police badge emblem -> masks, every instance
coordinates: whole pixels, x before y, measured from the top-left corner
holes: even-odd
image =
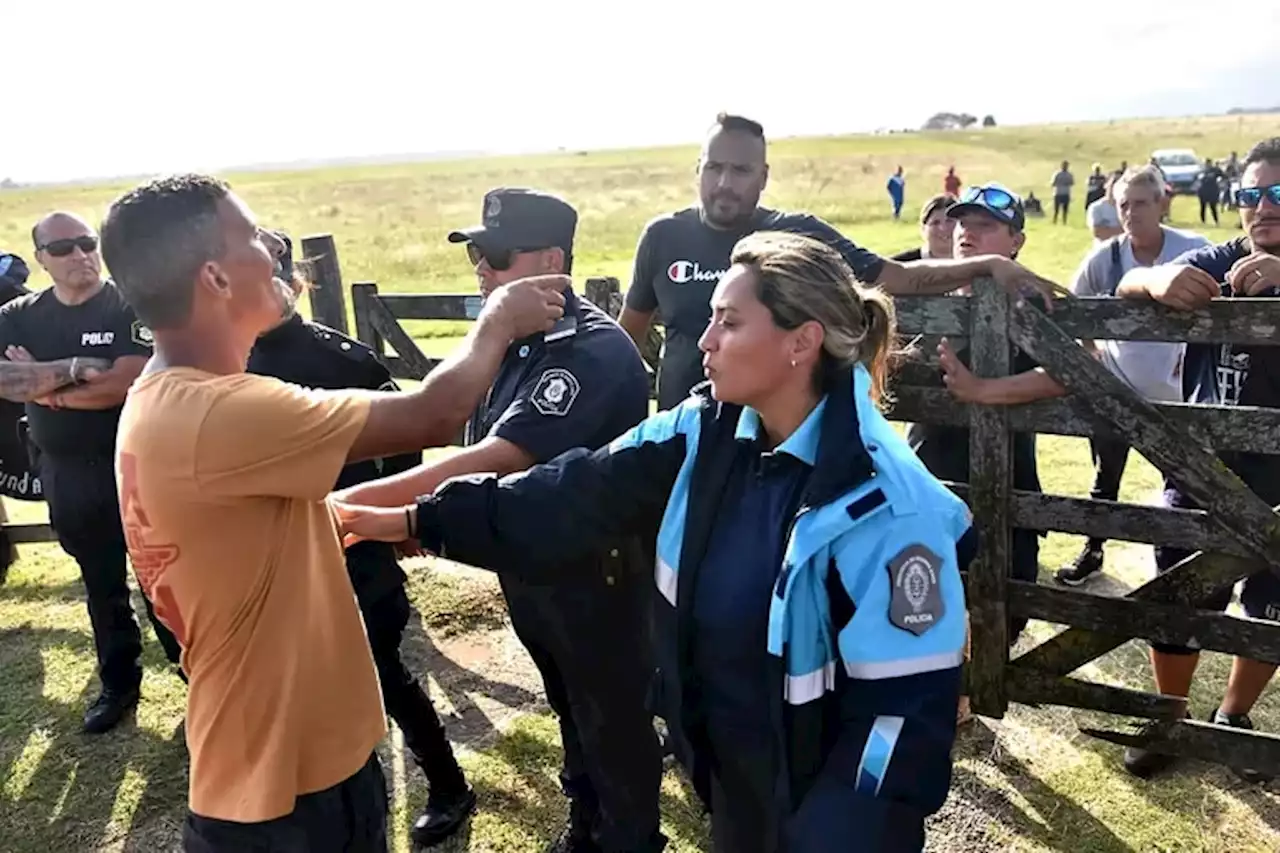
[[[489,196],[486,202],[483,219],[486,227],[495,227],[497,224],[497,218],[500,214],[502,209],[501,200],[499,196],[495,194]]]
[[[539,379],[531,396],[531,401],[536,410],[546,416],[565,416],[570,409],[580,390],[580,383],[569,370],[562,368],[550,368],[544,372]]]
[[[135,320],[131,325],[131,338],[133,342],[141,346],[152,347],[154,343],[154,337],[152,331],[140,321]]]
[[[942,559],[923,545],[913,544],[899,552],[887,565],[891,586],[889,618],[894,625],[918,636],[923,634],[938,623],[945,614],[945,606],[941,596],[937,571],[942,564]]]

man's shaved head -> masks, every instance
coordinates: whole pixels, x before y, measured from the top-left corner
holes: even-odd
[[[83,218],[70,212],[58,211],[46,215],[36,222],[32,229],[32,238],[37,260],[64,294],[75,292],[87,297],[100,286],[102,267],[96,230]]]
[[[44,244],[48,231],[55,228],[60,231],[68,229],[79,231],[75,236],[82,234],[96,234],[95,229],[85,220],[76,214],[64,211],[55,211],[44,216],[35,223],[31,231],[33,246],[38,251]]]

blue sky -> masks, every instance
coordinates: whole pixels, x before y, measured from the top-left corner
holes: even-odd
[[[761,118],[772,137],[917,126],[938,109],[994,114],[1003,123],[1213,112],[1280,102],[1280,65],[1263,34],[1280,31],[1280,3],[1238,7],[1231,27],[1207,24],[1204,4],[1185,0],[1073,0],[1066,18],[1032,0],[769,3],[680,0],[490,0],[477,4],[372,0],[331,5],[311,0],[226,0],[216,3],[69,0],[56,4],[14,0],[5,4],[3,63],[22,126],[10,126],[0,147],[0,178],[53,180],[186,169],[212,170],[238,164],[439,151],[512,151],[693,142],[721,108]]]

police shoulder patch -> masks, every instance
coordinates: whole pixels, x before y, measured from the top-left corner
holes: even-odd
[[[154,343],[154,337],[151,329],[138,320],[134,320],[131,325],[131,338],[133,342],[141,346],[152,347]]]
[[[545,416],[562,416],[567,415],[580,391],[580,383],[571,371],[565,368],[556,367],[545,370],[540,377],[531,396],[531,401],[536,410]]]
[[[918,636],[923,634],[939,622],[946,611],[939,585],[938,572],[942,565],[942,558],[921,544],[912,544],[900,551],[887,565],[891,587],[889,619],[895,626]]]

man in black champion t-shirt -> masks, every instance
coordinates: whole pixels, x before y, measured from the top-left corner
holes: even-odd
[[[1256,144],[1246,156],[1237,201],[1246,235],[1218,245],[1192,250],[1164,265],[1135,268],[1125,275],[1115,293],[1123,298],[1150,299],[1179,309],[1194,310],[1219,297],[1280,298],[1280,136]],[[1188,344],[1183,363],[1183,394],[1187,403],[1280,408],[1280,347],[1269,345]],[[1222,700],[1208,718],[1213,724],[1252,729],[1249,713],[1274,674],[1276,665],[1236,656]],[[1199,647],[1151,642],[1151,656],[1157,691],[1168,696],[1188,697],[1199,659]],[[1221,452],[1220,457],[1242,481],[1270,506],[1280,505],[1280,455]],[[1280,576],[1260,565],[1260,572],[1241,581],[1240,599],[1243,610],[1251,618],[1280,622]],[[1124,768],[1143,779],[1170,767],[1175,757],[1132,747],[1125,751]],[[1155,550],[1156,571],[1165,572],[1192,555],[1189,551],[1159,546]],[[1194,508],[1194,503],[1166,476],[1164,502],[1171,507]],[[1226,610],[1234,592],[1228,588],[1196,605],[1203,610]],[[1270,776],[1247,768],[1236,768],[1238,775],[1250,782],[1266,781]]]
[[[113,728],[137,701],[141,679],[141,634],[131,606],[127,578],[126,545],[118,507],[114,471],[114,445],[118,421],[125,394],[151,354],[151,332],[140,324],[113,284],[103,280],[96,232],[78,216],[54,212],[37,223],[32,234],[38,260],[53,280],[53,287],[15,299],[0,308],[0,350],[8,361],[52,366],[68,359],[83,360],[102,369],[82,383],[53,390],[26,403],[31,438],[39,453],[39,470],[52,525],[64,550],[76,559],[82,571],[103,691],[84,716],[84,731],[97,734]],[[147,613],[170,661],[177,664],[180,648],[171,633],[156,620],[147,601]]]
[[[1011,291],[1031,287],[1047,295],[1059,288],[1005,257],[985,256],[962,260],[926,260],[905,264],[881,257],[854,244],[822,219],[807,213],[787,213],[758,206],[769,175],[764,132],[759,123],[741,116],[719,115],[703,147],[698,164],[700,204],[656,218],[647,223],[637,246],[632,279],[619,322],[638,344],[644,342],[657,311],[667,331],[658,378],[659,409],[669,409],[678,404],[703,377],[698,341],[710,319],[710,295],[728,266],[733,247],[743,236],[760,231],[780,231],[805,234],[827,243],[840,252],[860,282],[879,285],[892,295],[944,293],[968,283],[976,276],[990,275]]]

